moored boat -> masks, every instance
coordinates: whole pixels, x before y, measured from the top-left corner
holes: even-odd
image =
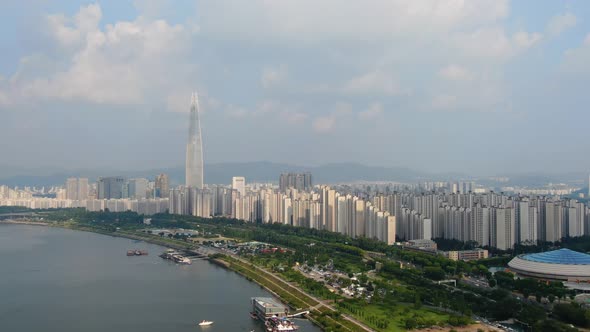
[[[281,318],[277,317],[272,317],[267,319],[265,324],[267,332],[281,332],[298,331],[299,327],[296,325],[290,320],[285,317]]]

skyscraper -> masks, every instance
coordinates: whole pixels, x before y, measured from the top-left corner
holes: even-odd
[[[97,183],[97,193],[98,199],[119,199],[123,197],[123,186],[126,182],[125,178],[116,176],[118,177],[99,177]]]
[[[123,197],[126,198],[138,199],[142,199],[146,198],[147,191],[148,185],[148,180],[144,178],[136,178],[128,180],[123,189]]]
[[[311,173],[307,172],[308,173],[282,173],[280,176],[279,183],[280,191],[284,193],[287,189],[292,188],[296,189],[300,191],[311,191],[313,186],[312,183],[312,177]]]
[[[84,200],[88,199],[88,178],[68,178],[66,184],[66,198],[70,200]]]
[[[169,197],[169,179],[167,174],[162,173],[157,176],[156,176],[154,188],[154,197],[162,198],[166,198]]]
[[[204,170],[201,129],[200,125],[199,114],[198,95],[193,92],[191,99],[189,131],[186,153],[186,186],[194,188],[203,189],[203,184]]]
[[[240,193],[240,197],[245,197],[246,192],[245,189],[245,177],[233,177],[232,180],[232,189],[236,190]]]

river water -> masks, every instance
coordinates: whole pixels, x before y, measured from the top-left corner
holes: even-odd
[[[195,261],[189,266],[175,264],[157,257],[165,248],[147,243],[84,232],[39,226],[0,224],[0,332],[36,331],[85,332],[113,332],[218,331],[222,332],[264,330],[262,323],[251,319],[248,313],[251,309],[250,298],[254,296],[271,296],[268,292],[257,285],[232,272],[202,260]],[[306,320],[295,320],[301,331],[321,331]],[[148,250],[149,256],[126,257],[127,249]],[[198,327],[197,322],[202,320],[211,320],[215,323],[208,327]]]

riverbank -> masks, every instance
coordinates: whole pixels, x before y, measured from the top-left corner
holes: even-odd
[[[26,225],[45,226],[49,226],[48,223],[39,222],[29,221],[24,221],[12,220],[9,219],[5,220],[0,220],[0,224],[9,224]]]
[[[69,222],[71,223],[56,223],[51,222],[43,224],[50,227],[55,227],[75,230],[96,233],[113,237],[118,237],[141,241],[166,247],[178,250],[185,250],[192,249],[194,245],[185,242],[167,238],[160,237],[159,235],[155,235],[144,233],[134,233],[118,230],[114,232],[94,227],[89,227],[81,225],[77,223]]]
[[[268,297],[272,295],[256,284],[229,270],[220,268],[205,261],[197,260],[191,265],[182,265],[163,260],[153,253],[164,251],[162,247],[144,242],[136,243],[132,240],[54,227],[38,227],[27,225],[0,225],[0,258],[3,274],[0,283],[0,293],[8,300],[0,302],[0,331],[45,331],[78,332],[125,331],[160,332],[164,331],[191,332],[201,330],[197,323],[203,320],[215,321],[210,331],[262,331],[264,326],[261,322],[251,319],[249,313],[252,309],[251,297]],[[124,254],[131,247],[149,251],[150,255],[130,258]],[[321,332],[311,322],[302,320],[298,322],[303,332]],[[58,298],[60,305],[53,305]]]
[[[334,331],[369,332],[373,330],[341,314],[324,301],[316,298],[304,292],[299,288],[289,283],[269,272],[246,261],[238,258],[225,255],[220,255],[214,258],[218,262],[223,262],[225,267],[242,275],[248,280],[259,284],[297,312],[304,311],[309,311],[308,319],[325,331]]]
[[[357,331],[368,332],[373,330],[343,315],[320,299],[317,299],[285,281],[281,278],[239,258],[226,255],[220,255],[208,260],[212,263],[242,275],[245,279],[261,286],[297,312],[310,310],[309,320],[325,331]],[[20,221],[11,223],[16,224],[36,225],[68,229],[136,240],[179,250],[195,249],[195,245],[146,233],[132,233],[128,231],[120,230],[113,231],[94,227],[85,226],[75,222],[37,222]]]

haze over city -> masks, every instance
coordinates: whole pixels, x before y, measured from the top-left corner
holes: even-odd
[[[378,0],[366,2],[316,1],[138,1],[134,2],[12,1],[0,3],[3,53],[0,59],[0,155],[0,168],[8,176],[28,168],[60,170],[86,169],[143,170],[183,165],[191,91],[200,91],[205,163],[268,161],[310,166],[336,162],[355,162],[368,165],[405,167],[430,172],[462,172],[479,176],[514,172],[587,172],[590,165],[587,106],[590,101],[585,89],[590,82],[590,22],[582,18],[590,16],[590,4],[583,1],[550,2],[524,1],[407,2]]]

